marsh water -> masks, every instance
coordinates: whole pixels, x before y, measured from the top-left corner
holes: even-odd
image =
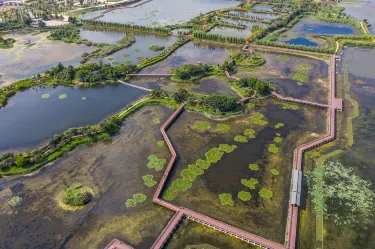
[[[143,175],[150,174],[154,176],[154,180],[159,181],[163,171],[157,171],[147,168],[147,156],[153,154],[161,158],[169,159],[170,155],[166,146],[160,147],[156,146],[156,142],[162,139],[159,129],[159,125],[153,124],[152,120],[157,117],[163,123],[173,111],[165,107],[153,106],[144,108],[130,117],[126,119],[120,135],[114,137],[111,144],[99,143],[93,146],[80,148],[51,166],[32,176],[27,176],[10,179],[0,179],[0,202],[5,205],[0,205],[0,229],[3,233],[0,237],[0,248],[70,248],[75,249],[104,248],[114,237],[136,248],[149,248],[163,229],[172,215],[170,211],[152,203],[152,197],[157,185],[150,188],[145,186],[142,180]],[[65,189],[75,184],[82,184],[93,189],[94,193],[93,200],[83,208],[74,211],[64,209],[61,204]],[[125,201],[137,193],[141,193],[147,196],[146,202],[138,203],[136,207],[126,207]],[[22,201],[16,208],[6,204],[12,196],[22,197]]]
[[[283,243],[287,217],[291,169],[293,164],[293,150],[299,143],[313,140],[325,134],[325,117],[326,113],[324,110],[307,107],[295,111],[283,109],[281,103],[277,101],[266,100],[253,102],[254,106],[243,116],[221,122],[215,121],[209,120],[198,114],[184,112],[168,131],[170,137],[176,149],[179,158],[168,184],[170,184],[180,176],[181,170],[201,159],[205,159],[205,152],[221,144],[234,144],[238,146],[233,152],[225,155],[219,162],[214,164],[193,182],[193,186],[186,191],[178,193],[176,197],[172,202],[178,206],[182,205],[204,214],[274,241]],[[242,190],[249,190],[241,184],[241,179],[248,179],[252,177],[258,179],[259,184],[255,190],[250,190],[252,198],[250,202],[243,202],[237,199],[238,192]],[[246,128],[253,128],[256,132],[256,138],[250,140],[246,143],[238,143],[233,140],[234,136],[243,134]],[[250,122],[253,112],[260,112],[264,114],[268,124],[264,126],[255,125]],[[268,146],[273,142],[277,132],[284,141],[278,145],[280,154],[274,154],[267,151]],[[234,206],[221,206],[218,195],[223,193],[229,193],[233,195]],[[262,187],[272,189],[273,195],[272,200],[262,200],[257,193]],[[200,131],[194,128],[194,124],[198,121],[204,121],[209,122],[212,128],[206,131]],[[215,126],[220,123],[224,123],[232,128],[226,133],[215,132]],[[251,163],[258,163],[260,171],[253,171],[248,168]],[[274,168],[281,173],[277,176],[273,176],[269,171]],[[280,122],[285,125],[281,128],[275,129],[274,125]]]
[[[161,53],[161,51],[153,51],[149,49],[150,46],[155,45],[163,46],[166,48],[170,46],[177,41],[177,37],[170,36],[164,35],[150,34],[139,32],[130,32],[135,38],[136,42],[129,47],[120,50],[102,59],[97,59],[95,60],[101,60],[105,63],[123,64],[124,62],[128,63],[135,64],[144,59],[152,57]],[[111,30],[88,29],[84,29],[81,33],[81,37],[90,41],[94,43],[104,43],[115,44],[119,41],[125,36],[126,32],[117,31]]]
[[[13,48],[0,50],[0,76],[0,85],[12,83],[18,80],[34,76],[39,73],[43,73],[60,62],[65,65],[79,65],[82,53],[92,51],[93,49],[84,45],[69,44],[58,41],[51,41],[47,39],[48,33],[43,33],[38,35],[28,34],[20,34],[8,35],[5,37],[12,37],[16,39],[16,42]],[[25,43],[35,43],[36,44],[30,47]]]
[[[345,13],[356,18],[360,21],[364,20],[362,19],[367,19],[371,26],[368,28],[371,34],[375,35],[375,0],[366,0],[368,1],[352,2],[340,3],[340,7],[341,6],[345,8],[344,13]]]
[[[72,88],[59,86],[55,88],[37,88],[18,93],[10,99],[8,105],[0,110],[0,134],[1,138],[0,145],[0,151],[20,147],[24,147],[33,146],[51,138],[55,134],[60,133],[72,127],[75,127],[96,124],[110,115],[119,111],[127,105],[144,95],[145,91],[135,88],[123,85],[117,85],[115,86],[109,86],[93,88],[84,88],[76,87]],[[58,99],[61,94],[67,94],[66,99]],[[42,94],[48,94],[50,98],[42,98]]]
[[[206,13],[218,9],[236,6],[241,2],[233,0],[154,0],[143,5],[133,8],[129,8],[117,9],[106,14],[101,18],[97,19],[104,21],[122,23],[136,23],[137,25],[150,26],[163,26],[183,23],[197,16],[202,13]],[[83,18],[90,18],[98,15],[101,11],[94,11],[84,15]]]

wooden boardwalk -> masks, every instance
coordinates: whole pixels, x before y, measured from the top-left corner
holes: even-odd
[[[150,73],[148,74],[128,74],[125,76],[140,77],[170,77],[176,75],[174,74],[162,74],[154,73]]]
[[[279,99],[283,101],[291,102],[301,104],[307,105],[320,107],[325,108],[329,108],[330,106],[326,104],[323,104],[315,102],[307,101],[305,100],[292,98],[288,97],[284,97],[277,93],[273,91],[272,94],[274,96]]]
[[[128,83],[124,82],[125,81],[118,80],[118,82],[124,85],[125,85],[136,88],[147,91],[151,92],[149,91],[153,90],[148,88],[143,87]]]

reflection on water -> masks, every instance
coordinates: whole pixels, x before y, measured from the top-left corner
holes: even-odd
[[[103,17],[98,19],[104,21],[122,23],[134,23],[139,25],[150,26],[148,25],[158,26],[171,25],[185,22],[197,16],[201,13],[206,13],[218,9],[232,7],[237,5],[241,2],[234,0],[155,0],[135,8],[125,8],[112,11],[108,13]],[[85,14],[83,18],[89,18],[97,15],[102,11],[96,11]]]
[[[19,93],[11,99],[5,108],[0,109],[0,150],[10,149],[10,148],[31,146],[42,142],[50,138],[55,134],[62,132],[72,127],[82,126],[97,123],[109,115],[115,113],[140,97],[145,91],[138,89],[122,85],[93,88],[70,88],[66,87],[48,88],[40,88],[32,89]],[[58,99],[60,94],[67,94],[67,98],[62,100]],[[50,94],[49,98],[45,99],[41,98],[43,94]],[[87,99],[82,100],[83,96]]]
[[[16,42],[13,48],[9,49],[0,49],[0,75],[3,75],[0,79],[0,85],[6,83],[12,83],[18,80],[30,77],[39,73],[43,73],[60,62],[65,65],[79,65],[82,53],[94,50],[84,45],[68,44],[58,41],[51,41],[47,39],[48,33],[44,33],[34,36],[30,34],[20,35],[15,35]],[[29,47],[24,44],[30,42],[36,44]]]

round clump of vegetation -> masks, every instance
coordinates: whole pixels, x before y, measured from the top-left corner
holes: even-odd
[[[263,198],[266,199],[270,199],[273,195],[272,191],[265,188],[263,188],[259,191],[259,195]]]
[[[252,178],[248,180],[246,179],[241,179],[241,184],[242,184],[247,187],[251,189],[255,189],[257,184],[258,184],[258,180],[256,178]]]
[[[241,135],[238,135],[234,137],[234,141],[244,143],[248,142],[247,138],[246,137]]]
[[[282,127],[285,125],[282,123],[278,123],[273,127],[277,129]]]
[[[72,189],[68,189],[65,194],[63,198],[64,203],[70,206],[82,206],[87,204],[91,201],[92,197],[92,194],[87,187],[82,186],[78,186],[78,187]]]
[[[22,202],[22,198],[18,196],[15,196],[11,198],[8,202],[9,205],[13,207],[17,206],[18,205]]]
[[[243,201],[248,201],[250,200],[252,196],[250,192],[244,191],[240,191],[238,194],[238,198]]]
[[[206,121],[196,121],[193,126],[196,129],[200,131],[205,131],[210,129],[211,127],[210,123]]]
[[[129,57],[131,55],[129,54],[124,54],[123,57]]]
[[[208,162],[213,163],[217,163],[220,159],[221,161],[221,159],[224,154],[219,148],[213,148],[209,150],[209,151],[205,153],[206,159]]]
[[[251,129],[246,129],[244,133],[247,137],[251,138],[255,138],[255,130]]]
[[[61,94],[63,95],[59,95],[59,98],[60,100],[65,99],[67,98],[67,94]]]
[[[201,159],[199,159],[196,161],[196,165],[202,169],[209,169],[209,168],[211,164],[209,161]]]
[[[134,207],[139,203],[140,203],[144,202],[147,198],[147,196],[143,194],[139,193],[133,195],[133,198],[131,198],[127,200],[126,199],[125,205],[128,207]]]
[[[50,97],[50,95],[48,94],[43,94],[42,97],[44,99],[46,99]]]
[[[219,147],[220,150],[224,152],[229,153],[233,152],[237,147],[236,145],[220,144]]]
[[[157,147],[163,147],[165,143],[164,141],[157,141]]]
[[[280,143],[284,140],[282,138],[277,136],[277,137],[274,138],[274,142],[279,143]]]
[[[282,109],[286,109],[297,110],[299,109],[299,106],[296,104],[282,102]]]
[[[150,155],[148,158],[149,163],[148,161],[147,167],[150,169],[155,169],[157,171],[161,171],[164,167],[165,162],[166,164],[166,159],[160,159],[156,156],[154,155]]]
[[[157,118],[153,118],[152,122],[154,123],[152,124],[160,124],[161,121]]]
[[[153,175],[145,175],[141,177],[143,178],[142,179],[144,183],[147,187],[153,187],[156,183],[157,185],[157,182],[153,180]]]
[[[233,206],[234,204],[232,197],[232,195],[228,193],[224,193],[222,194],[219,195],[220,202],[221,200],[221,205],[224,205],[222,206],[226,205]]]
[[[261,125],[263,126],[268,124],[268,122],[265,118],[265,116],[261,113],[257,112],[256,111],[250,119],[250,122],[254,124]]]
[[[249,164],[249,168],[252,170],[256,171],[260,169],[259,168],[258,164]]]
[[[271,173],[276,176],[279,175],[279,171],[277,169],[273,169],[272,168]]]
[[[270,144],[269,148],[268,149],[269,152],[274,153],[278,153],[279,149],[278,148],[275,144]]]
[[[229,125],[223,124],[217,124],[216,129],[217,132],[228,132],[231,128]]]

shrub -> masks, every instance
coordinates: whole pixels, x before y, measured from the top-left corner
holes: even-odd
[[[245,143],[248,142],[247,138],[246,137],[241,135],[238,135],[234,137],[234,140],[237,142]]]
[[[242,184],[247,187],[251,189],[255,189],[257,184],[258,184],[258,180],[255,178],[250,178],[249,180],[245,179],[241,179],[241,184]]]
[[[249,168],[252,170],[256,171],[259,170],[259,165],[257,164],[249,164]]]
[[[136,201],[132,199],[128,199],[128,201],[127,199],[125,203],[127,207],[135,207],[136,205]]]
[[[273,195],[272,191],[264,188],[263,188],[259,191],[259,195],[263,198],[266,199],[270,199]]]
[[[144,175],[143,177],[142,175],[142,180],[143,180],[145,185],[148,187],[153,187],[157,182],[153,180],[153,176],[151,175]]]
[[[221,200],[221,205],[224,205],[222,206],[226,205],[233,206],[234,204],[232,197],[232,195],[227,193],[224,193],[222,194],[219,195],[220,202]]]
[[[277,169],[273,169],[272,168],[271,173],[276,176],[277,175],[279,175],[279,171]]]
[[[250,192],[244,191],[240,191],[238,194],[238,198],[243,201],[248,201],[250,200],[252,196]]]
[[[269,152],[274,153],[278,153],[279,149],[278,148],[275,144],[270,144],[269,148],[268,149]]]
[[[65,203],[71,206],[80,206],[85,205],[90,202],[91,198],[91,194],[87,191],[81,186],[74,189],[71,189],[66,192],[64,198],[64,203]]]

